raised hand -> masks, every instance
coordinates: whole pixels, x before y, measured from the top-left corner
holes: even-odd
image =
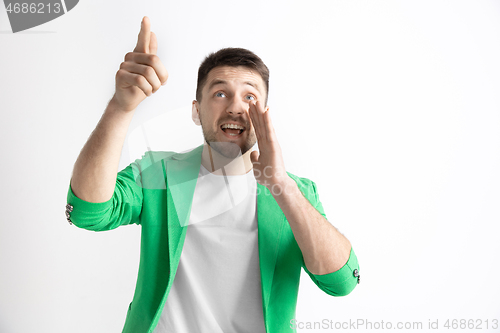
[[[150,22],[149,18],[145,16],[142,21],[137,43],[134,51],[126,54],[125,58],[115,76],[116,86],[115,94],[113,99],[121,111],[133,111],[146,97],[151,95],[167,82],[168,72],[156,54],[158,45],[156,35],[150,31]]]
[[[249,114],[255,131],[260,154],[256,151],[251,152],[250,156],[253,167],[255,177],[258,183],[267,187],[273,194],[277,192],[281,193],[290,180],[286,172],[281,149],[271,121],[268,106],[266,110],[260,101],[252,102],[249,103]]]

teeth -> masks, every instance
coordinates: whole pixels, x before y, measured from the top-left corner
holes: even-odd
[[[229,124],[224,124],[223,126],[222,124],[222,129],[228,128],[233,129],[237,129],[244,130],[244,127],[240,126],[241,125]]]

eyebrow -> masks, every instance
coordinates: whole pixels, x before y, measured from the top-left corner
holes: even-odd
[[[220,79],[214,79],[210,84],[208,88],[208,90],[211,90],[215,85],[222,84],[227,84],[227,81]],[[260,92],[260,91],[255,83],[251,81],[245,81],[244,83],[251,86],[256,89],[256,90]]]

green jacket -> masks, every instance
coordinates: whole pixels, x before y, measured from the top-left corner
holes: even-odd
[[[91,203],[80,199],[74,195],[70,187],[68,193],[68,219],[78,227],[94,231],[103,231],[134,223],[142,226],[140,262],[134,297],[129,306],[122,333],[151,333],[157,324],[174,279],[184,243],[196,182],[200,167],[203,144],[188,153],[162,152],[150,152],[118,173],[113,197],[108,201],[100,203]],[[309,272],[304,263],[303,257],[284,214],[267,188],[257,183],[258,244],[262,291],[263,315],[267,333],[293,332],[291,322],[295,315],[301,268],[302,266],[317,286],[326,293],[335,296],[344,296],[351,292],[358,282],[358,262],[352,248],[348,262],[338,271],[323,275],[316,275]],[[288,173],[314,207],[326,218],[313,181]]]

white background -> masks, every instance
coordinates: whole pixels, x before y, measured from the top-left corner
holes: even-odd
[[[25,32],[12,34],[4,8],[0,9],[0,89],[1,200],[0,223],[0,333],[120,332],[134,291],[139,260],[140,227],[133,225],[97,234],[68,225],[63,211],[73,164],[114,91],[114,76],[125,54],[134,48],[142,16],[148,15],[159,41],[159,55],[171,74],[166,86],[139,106],[129,133],[136,134],[143,123],[152,149],[183,151],[203,143],[201,129],[190,120],[190,106],[195,94],[197,68],[205,55],[222,47],[246,47],[257,53],[271,69],[269,105],[288,171],[315,180],[328,218],[350,239],[361,264],[361,282],[348,297],[334,298],[322,293],[304,273],[301,281],[297,318],[301,322],[328,320],[339,322],[361,319],[377,322],[423,321],[423,328],[437,319],[442,330],[446,319],[483,319],[482,330],[487,332],[485,320],[500,319],[499,253],[500,181],[500,1],[143,1],[110,1],[82,0],[74,9],[58,19]],[[140,142],[130,139],[124,148],[120,168],[139,157]],[[322,333],[336,330],[316,329]]]

